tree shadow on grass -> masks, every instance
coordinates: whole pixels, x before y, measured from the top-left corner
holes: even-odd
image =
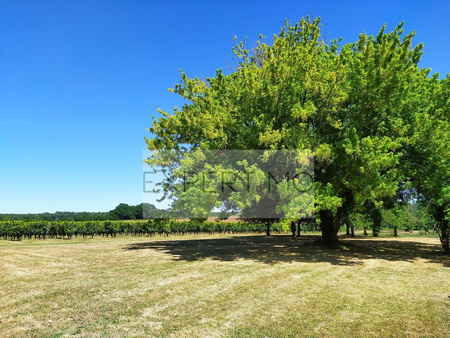
[[[444,254],[440,245],[430,244],[412,241],[401,241],[393,239],[379,240],[358,238],[342,241],[347,247],[338,249],[328,249],[320,247],[314,245],[314,240],[320,238],[313,236],[304,236],[295,241],[289,236],[236,236],[230,238],[210,239],[154,241],[142,243],[135,243],[125,247],[125,250],[135,250],[146,249],[157,250],[172,255],[174,260],[193,261],[208,259],[223,261],[233,261],[241,259],[251,260],[271,264],[282,262],[299,262],[312,263],[327,262],[333,265],[362,265],[366,259],[380,259],[390,261],[412,262],[418,259],[423,259],[429,262],[441,264],[446,267],[450,267],[450,257]]]

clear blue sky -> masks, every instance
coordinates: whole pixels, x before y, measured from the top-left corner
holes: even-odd
[[[450,72],[450,1],[176,1],[172,2],[140,1],[44,1],[0,0],[0,213],[26,213],[64,211],[108,211],[122,202],[134,205],[142,202],[142,154],[145,147],[144,136],[150,136],[145,128],[150,126],[157,106],[168,111],[183,101],[166,90],[179,81],[179,67],[190,76],[213,76],[217,68],[226,68],[221,54],[229,58],[235,34],[239,40],[246,36],[251,43],[257,40],[259,32],[270,37],[282,27],[285,17],[295,22],[305,15],[322,16],[322,30],[328,40],[342,36],[345,42],[354,42],[362,31],[374,36],[386,21],[388,32],[405,19],[405,32],[417,30],[414,43],[424,42],[426,49],[420,66],[441,72],[441,77]]]

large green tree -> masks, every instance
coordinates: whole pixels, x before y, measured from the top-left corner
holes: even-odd
[[[231,73],[226,75],[219,69],[214,77],[205,79],[189,78],[182,71],[180,83],[170,90],[182,96],[187,102],[181,109],[175,108],[171,114],[160,110],[162,117],[154,121],[149,130],[153,136],[147,140],[148,147],[154,154],[146,161],[153,166],[164,166],[173,171],[183,165],[181,161],[168,159],[163,153],[175,149],[240,150],[244,149],[275,150],[286,149],[311,150],[314,157],[314,210],[322,231],[322,243],[336,245],[339,226],[354,211],[381,207],[383,199],[393,196],[408,178],[403,168],[413,133],[421,134],[411,126],[416,116],[411,113],[425,77],[417,65],[421,56],[422,44],[412,47],[413,32],[404,36],[401,24],[391,32],[385,33],[385,25],[375,37],[361,34],[357,42],[339,46],[338,39],[326,44],[320,34],[320,17],[312,20],[308,17],[295,24],[287,23],[269,44],[262,35],[253,48],[247,50],[245,41],[237,43],[233,49],[236,60]],[[295,199],[286,199],[284,209],[295,209]],[[258,196],[250,196],[256,204]]]

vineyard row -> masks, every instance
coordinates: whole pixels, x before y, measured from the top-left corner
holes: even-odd
[[[267,225],[258,223],[236,222],[206,222],[186,221],[164,220],[150,220],[146,222],[95,221],[75,222],[62,221],[48,222],[30,222],[12,221],[0,222],[0,237],[12,240],[21,240],[22,238],[35,239],[57,238],[66,239],[70,239],[76,237],[112,236],[123,235],[144,236],[180,234],[178,235],[208,233],[206,234],[221,233],[228,233],[232,234],[243,233],[265,233]],[[271,224],[271,231],[276,232],[283,232],[281,224]]]

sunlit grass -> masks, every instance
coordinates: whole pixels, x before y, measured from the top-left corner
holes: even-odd
[[[294,336],[447,336],[450,325],[450,259],[443,254],[437,238],[372,238],[358,234],[356,239],[344,239],[349,246],[340,250],[327,250],[311,245],[315,236],[307,234],[295,242],[287,236],[236,236],[214,235],[167,237],[129,237],[62,240],[25,240],[21,242],[0,241],[1,280],[0,285],[0,336],[50,336],[55,335],[108,336]]]

